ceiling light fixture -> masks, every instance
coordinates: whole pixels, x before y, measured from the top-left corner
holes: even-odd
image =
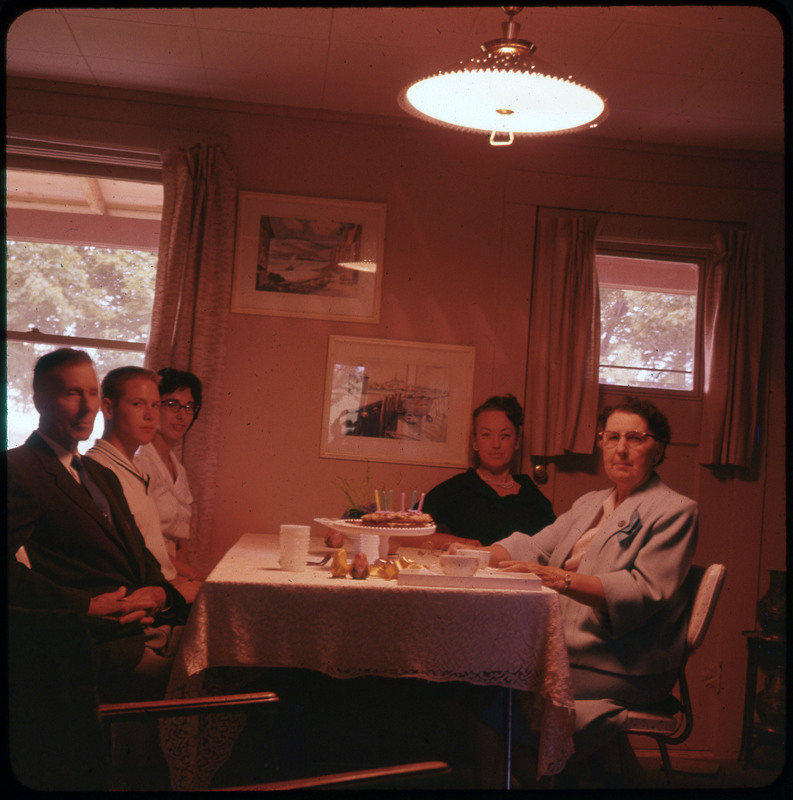
[[[502,24],[503,38],[487,41],[481,47],[483,54],[413,82],[400,93],[398,100],[401,107],[412,115],[438,125],[470,132],[490,132],[491,145],[510,145],[516,136],[540,136],[561,134],[597,127],[609,114],[607,101],[596,92],[574,81],[571,76],[563,77],[547,63],[534,56],[535,44],[518,37],[520,26],[513,18],[523,7],[502,7],[510,19]]]

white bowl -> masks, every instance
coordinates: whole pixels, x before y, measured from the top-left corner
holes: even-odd
[[[478,555],[460,555],[459,553],[454,555],[446,554],[440,556],[440,565],[442,570],[446,575],[457,576],[472,576],[479,569],[480,563],[480,559]]]
[[[483,549],[458,549],[455,554],[462,556],[476,556],[480,561],[480,569],[483,569],[489,566],[490,560],[490,551]]]

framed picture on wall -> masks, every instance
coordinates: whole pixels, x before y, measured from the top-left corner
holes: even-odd
[[[329,336],[320,456],[330,458],[467,467],[468,463],[469,421],[472,400],[475,351],[473,347],[337,336]]]
[[[260,314],[367,322],[379,322],[385,228],[385,204],[246,192],[239,192],[231,307],[233,313]]]

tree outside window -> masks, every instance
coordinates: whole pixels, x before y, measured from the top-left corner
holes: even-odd
[[[7,447],[20,445],[37,425],[38,418],[32,403],[32,373],[35,362],[41,355],[59,346],[71,346],[86,350],[93,357],[99,379],[115,366],[142,365],[150,328],[156,275],[157,253],[149,251],[39,242],[8,240],[7,248]],[[93,436],[101,435],[102,423],[99,414]],[[39,335],[59,338],[41,341]],[[80,448],[91,446],[89,441]]]
[[[601,315],[600,384],[690,392],[694,390],[697,346],[697,313],[699,266],[696,262],[643,257],[637,258],[599,252],[596,257]]]

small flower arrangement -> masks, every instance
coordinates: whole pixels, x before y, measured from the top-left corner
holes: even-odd
[[[345,510],[342,516],[343,519],[359,519],[366,514],[377,510],[374,502],[368,502],[361,505],[353,506]]]
[[[370,469],[367,464],[366,477],[361,481],[355,482],[343,477],[338,479],[338,483],[348,503],[342,515],[342,519],[359,519],[365,514],[376,510],[376,503],[366,499],[374,496],[375,492],[371,477]]]

